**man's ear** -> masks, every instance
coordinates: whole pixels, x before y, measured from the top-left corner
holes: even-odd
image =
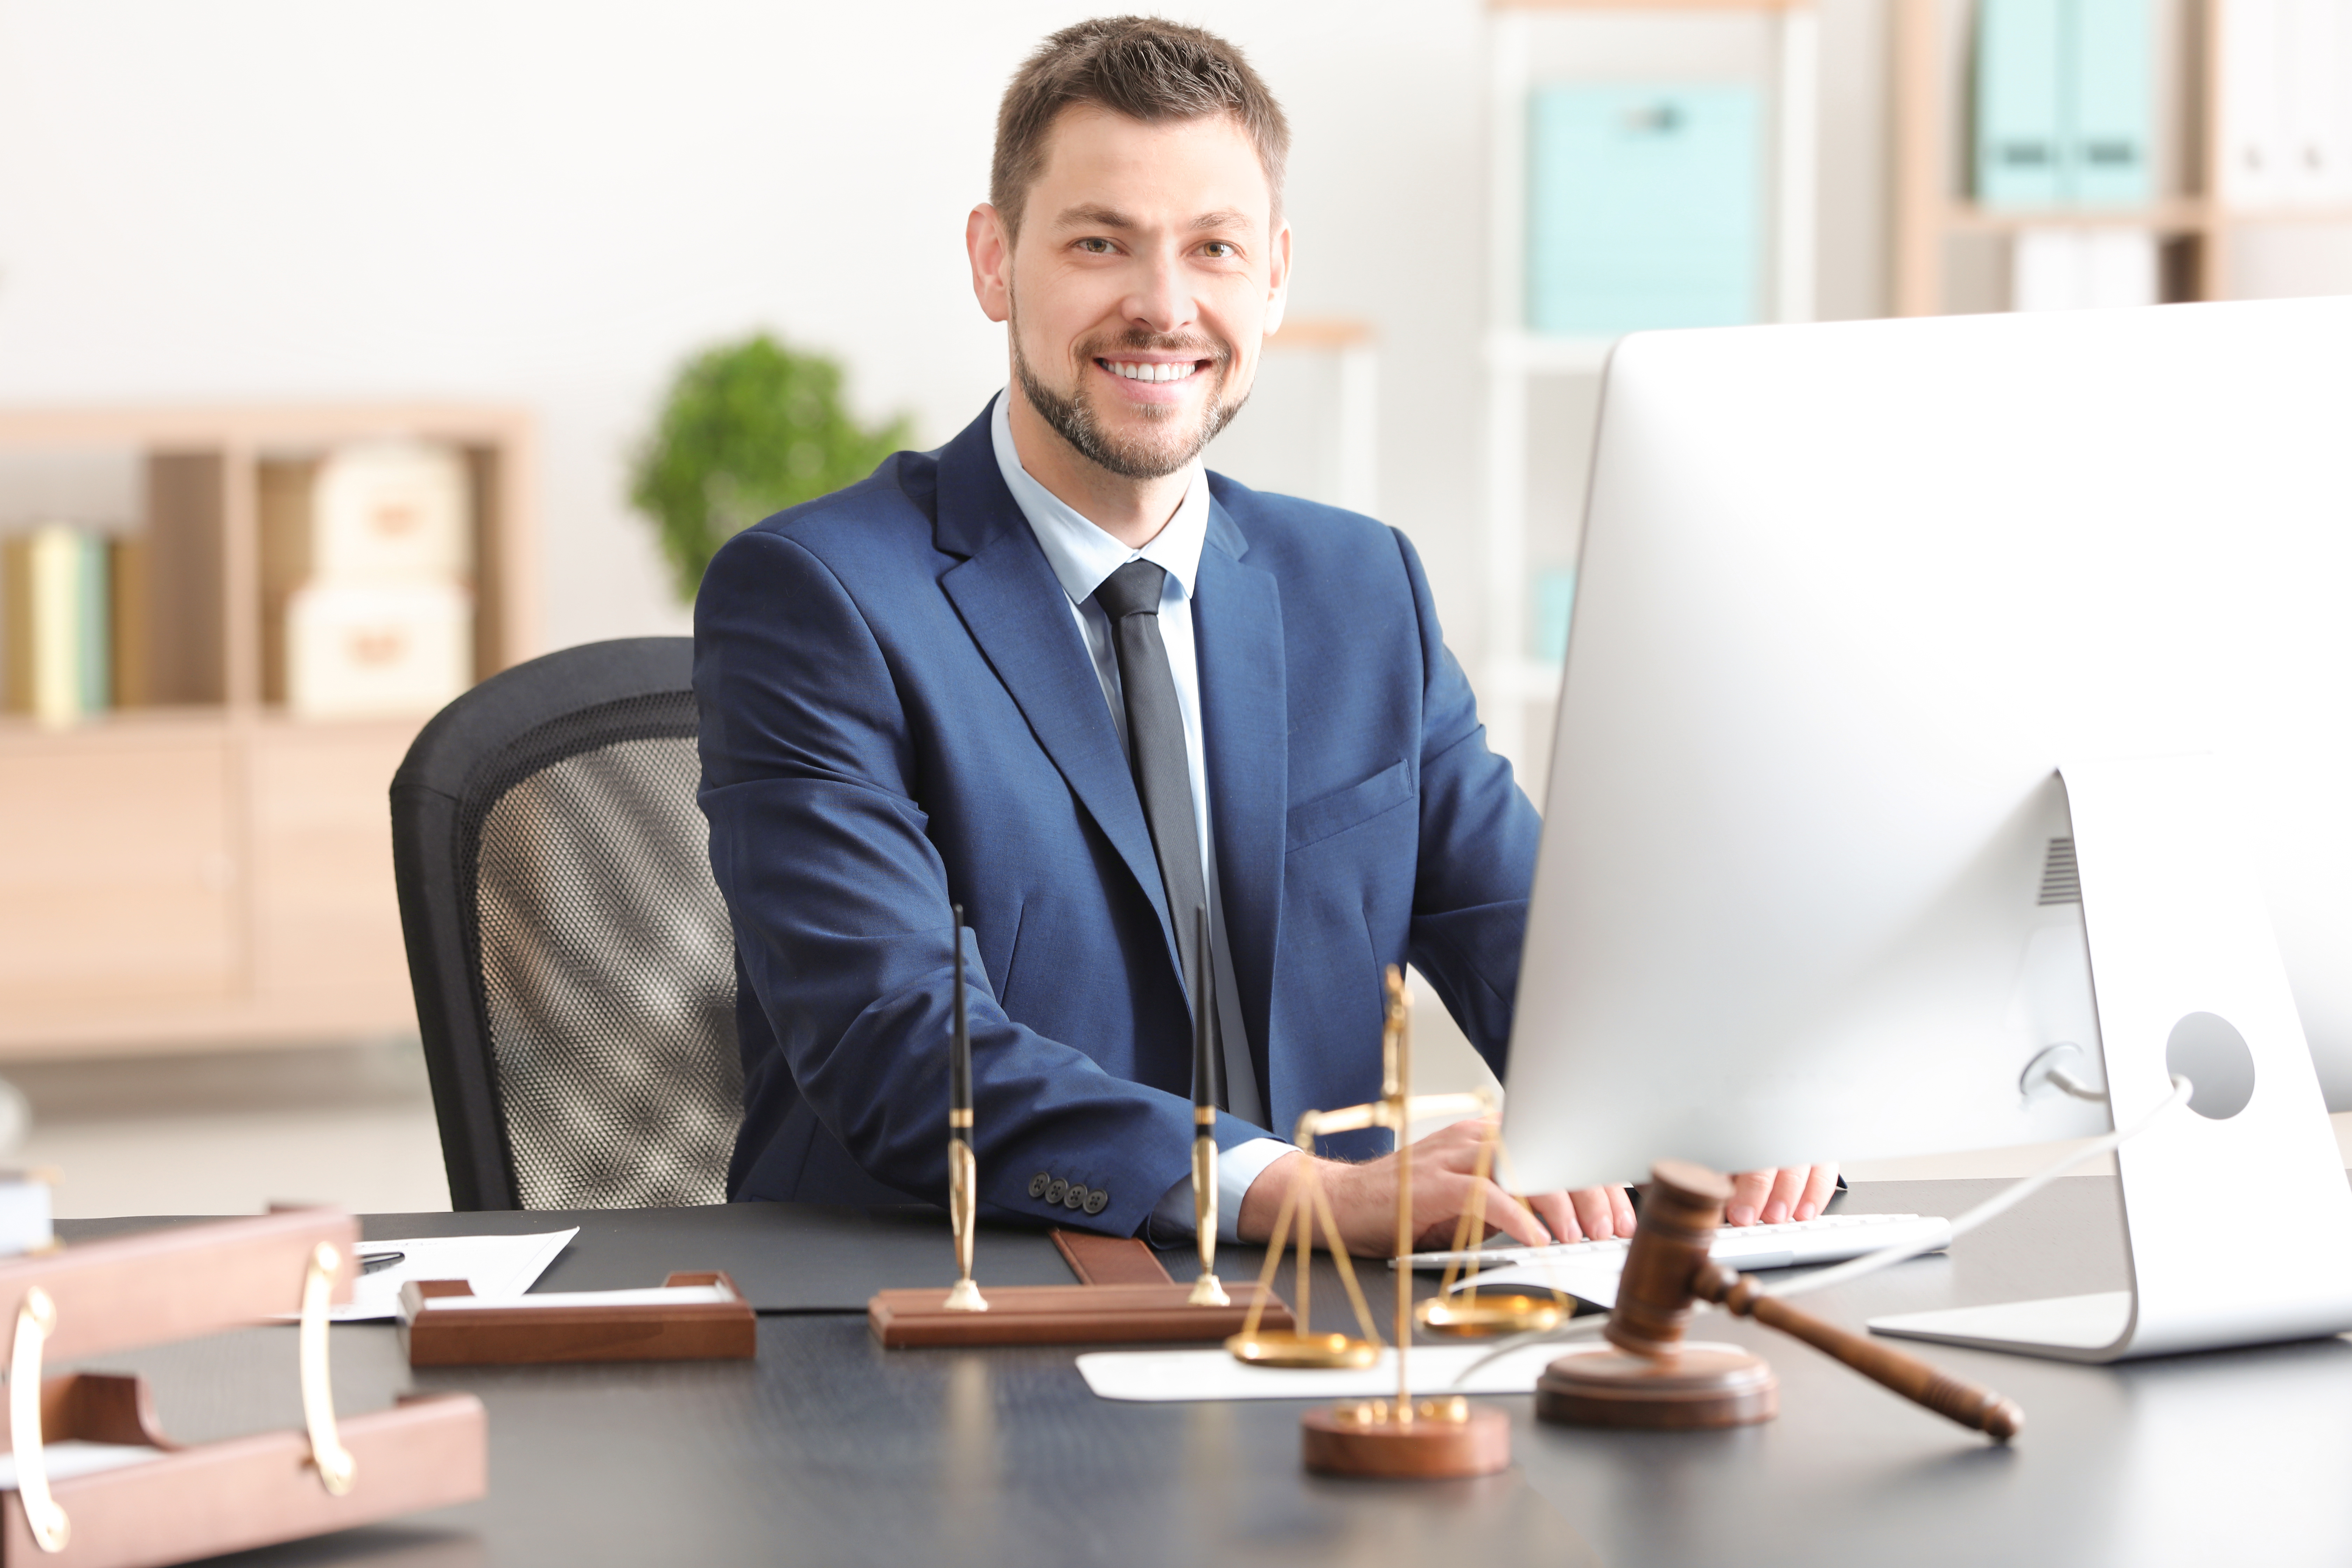
[[[1286,220],[1277,232],[1270,253],[1268,305],[1263,330],[1265,335],[1270,337],[1279,331],[1285,316],[1292,261],[1293,237],[1291,228]]]
[[[1010,318],[1012,240],[996,208],[985,202],[974,207],[968,217],[966,239],[975,296],[990,321],[1002,323]]]

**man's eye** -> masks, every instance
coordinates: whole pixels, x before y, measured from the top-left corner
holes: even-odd
[[[1102,255],[1110,254],[1114,248],[1111,242],[1099,237],[1082,239],[1078,243],[1079,248],[1090,254]]]
[[[1224,259],[1233,258],[1238,253],[1232,242],[1212,241],[1203,246],[1204,254],[1214,259]]]

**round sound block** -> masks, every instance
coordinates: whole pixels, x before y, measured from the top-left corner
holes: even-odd
[[[1459,1479],[1491,1474],[1506,1468],[1510,1461],[1508,1418],[1501,1410],[1473,1405],[1456,1397],[1421,1402],[1410,1425],[1396,1422],[1386,1400],[1309,1411],[1301,1417],[1304,1464],[1308,1470],[1326,1475],[1383,1479]]]
[[[1537,1383],[1536,1415],[1542,1420],[1585,1426],[1677,1430],[1716,1428],[1764,1422],[1777,1415],[1777,1381],[1766,1362],[1732,1345],[1691,1343],[1671,1359],[1653,1360],[1613,1350],[1565,1356],[1552,1363]]]

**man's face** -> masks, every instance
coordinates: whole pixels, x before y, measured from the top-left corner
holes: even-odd
[[[1088,106],[1066,110],[1052,129],[1044,173],[1030,192],[1009,258],[992,208],[975,212],[971,237],[976,288],[992,318],[1010,321],[1013,372],[1032,406],[1074,447],[1100,467],[1131,479],[1159,479],[1182,469],[1238,410],[1251,386],[1263,336],[1277,325],[1288,262],[1289,231],[1274,227],[1270,188],[1249,136],[1230,116],[1150,124]]]

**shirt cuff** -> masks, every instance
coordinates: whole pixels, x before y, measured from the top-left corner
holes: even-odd
[[[1218,1156],[1218,1230],[1220,1242],[1237,1243],[1238,1215],[1244,1196],[1263,1171],[1293,1149],[1293,1145],[1263,1136],[1221,1151]],[[1150,1237],[1192,1236],[1195,1230],[1194,1205],[1190,1176],[1173,1185],[1155,1207],[1147,1226]]]

